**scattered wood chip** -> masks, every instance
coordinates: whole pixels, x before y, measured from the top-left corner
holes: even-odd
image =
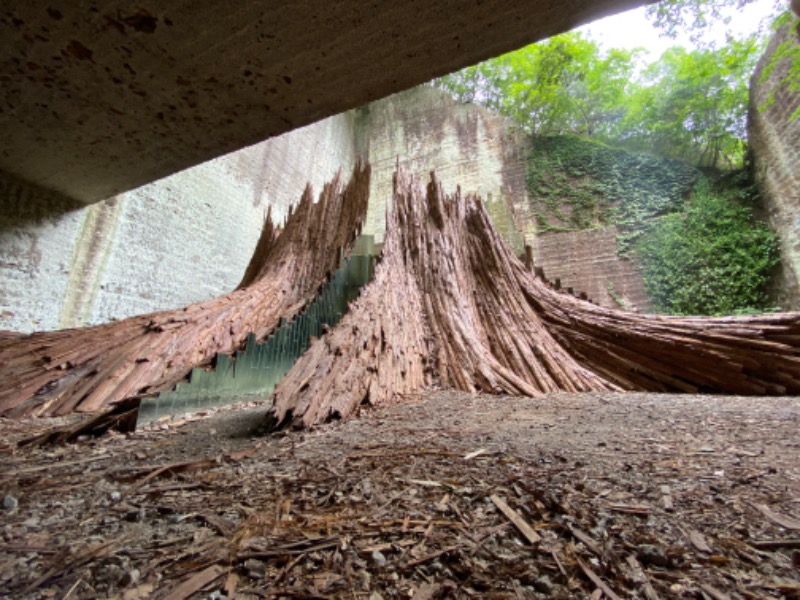
[[[326,538],[304,540],[299,542],[268,548],[259,548],[239,553],[236,558],[241,561],[253,558],[265,558],[273,556],[305,554],[316,551],[337,547],[341,541],[338,536],[333,536]]]
[[[767,506],[762,504],[756,506],[768,519],[781,526],[787,529],[794,530],[800,530],[800,520],[784,514],[773,511]]]
[[[754,457],[758,457],[762,452],[754,452],[741,449],[734,447],[727,448],[727,452],[731,453],[737,456]]]
[[[225,593],[229,598],[233,598],[236,596],[236,592],[238,584],[239,576],[235,572],[231,571],[228,574],[224,587]]]
[[[224,518],[212,513],[199,513],[197,516],[219,532],[221,536],[228,538],[232,536],[236,528],[235,524]]]
[[[247,458],[251,457],[257,450],[261,448],[263,442],[259,442],[254,445],[248,448],[242,450],[231,452],[225,455],[225,459],[231,461],[238,461]]]
[[[150,481],[164,474],[173,474],[205,468],[209,468],[217,464],[213,459],[201,459],[195,461],[171,463],[154,468],[149,474],[140,479],[123,493],[122,497],[125,498],[130,495]]]
[[[533,545],[537,545],[542,539],[525,520],[501,498],[495,495],[491,495],[490,499],[497,507],[519,530],[528,541]]]
[[[800,538],[792,538],[794,539],[774,540],[757,540],[748,542],[750,546],[760,550],[794,549],[800,548]]]
[[[164,600],[184,600],[205,587],[219,578],[226,572],[225,568],[219,565],[212,565],[204,570],[191,576],[177,586],[166,596]]]
[[[644,583],[647,579],[643,569],[641,565],[637,559],[632,553],[626,557],[626,561],[630,569],[631,569],[630,574],[632,581],[639,583]]]
[[[439,482],[430,480],[426,480],[408,479],[407,481],[412,484],[419,485],[425,487],[444,487],[444,484]]]
[[[602,553],[599,547],[595,541],[587,534],[578,528],[573,526],[569,526],[570,531],[574,537],[580,541],[593,553],[597,556],[600,557]]]
[[[424,583],[415,592],[413,596],[414,600],[432,600],[437,597],[442,587],[439,583]]]
[[[480,449],[469,453],[463,457],[463,460],[467,461],[486,453],[488,451],[484,448]]]
[[[124,591],[122,595],[122,600],[144,600],[151,598],[155,587],[153,583],[144,583],[132,589]]]
[[[567,577],[567,573],[563,565],[563,563],[560,559],[558,554],[555,550],[551,550],[551,555],[556,563],[557,566],[561,574],[565,577]]]
[[[615,503],[608,505],[608,509],[615,512],[630,514],[644,517],[649,516],[650,511],[650,507],[646,505],[623,504]]]
[[[706,594],[714,600],[731,600],[731,597],[727,594],[718,590],[711,586],[706,584],[700,584],[700,589]]]
[[[660,596],[657,593],[649,582],[644,585],[643,590],[646,600],[661,600]]]
[[[576,559],[578,564],[585,575],[611,600],[622,600],[609,586],[580,559]]]
[[[688,532],[689,539],[692,544],[698,551],[706,553],[712,553],[712,548],[708,544],[703,534],[696,530],[692,529]]]
[[[669,485],[664,485],[660,488],[662,495],[661,501],[663,507],[665,511],[670,512],[674,511],[674,505],[673,500],[671,494],[671,489]]]
[[[410,569],[424,563],[428,562],[446,554],[459,551],[462,548],[459,546],[450,546],[443,549],[432,552],[410,561],[404,565],[404,569]]]

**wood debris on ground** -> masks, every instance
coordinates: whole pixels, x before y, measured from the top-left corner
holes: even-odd
[[[200,420],[176,418],[132,434],[109,433],[65,446],[16,446],[44,428],[41,420],[0,421],[5,446],[0,478],[4,520],[0,545],[0,596],[23,599],[108,597],[120,600],[206,598],[364,598],[620,598],[775,599],[800,597],[800,567],[796,522],[800,514],[800,400],[597,393],[553,396],[544,399],[496,398],[443,392],[421,401],[377,408],[359,419],[311,430],[262,436],[257,425],[265,420],[266,407],[224,411]]]
[[[263,341],[279,324],[281,318],[290,319],[298,314],[338,265],[340,252],[349,253],[365,219],[369,194],[370,166],[358,163],[348,183],[340,174],[323,188],[316,202],[309,184],[282,228],[274,222],[268,212],[260,237],[239,287],[226,295],[176,309],[140,315],[100,325],[75,329],[37,332],[24,335],[0,330],[0,415],[11,418],[32,415],[64,415],[73,412],[98,412],[126,400],[171,389],[196,367],[210,367],[218,353],[231,353],[243,348],[249,334]]]

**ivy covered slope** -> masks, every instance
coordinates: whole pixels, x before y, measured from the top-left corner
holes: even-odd
[[[687,196],[698,176],[698,170],[681,162],[640,155],[613,148],[596,141],[571,135],[532,137],[528,158],[526,176],[528,192],[540,232],[557,231],[572,231],[612,225],[629,227],[652,217],[681,209],[683,199]]]
[[[767,291],[771,274],[778,261],[775,235],[753,215],[758,199],[743,172],[736,176],[717,177],[681,162],[632,153],[575,136],[534,137],[529,151],[527,174],[528,192],[541,234],[615,225],[619,229],[618,248],[623,256],[637,255],[642,263],[645,287],[659,313],[687,315],[715,315],[765,311],[771,308]]]

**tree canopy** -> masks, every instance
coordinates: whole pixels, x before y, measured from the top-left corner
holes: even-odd
[[[666,51],[657,62],[652,63],[644,70],[640,79],[625,99],[626,105],[618,130],[618,140],[635,150],[651,149],[659,155],[705,166],[718,167],[738,166],[742,159],[745,149],[749,77],[761,52],[761,45],[754,36],[740,41],[732,40],[721,49],[703,48],[688,50],[680,46],[675,46]]]
[[[569,32],[504,55],[434,81],[434,85],[449,91],[460,101],[478,103],[514,119],[525,131],[536,135],[579,134],[637,151],[648,151],[701,166],[734,169],[742,164],[746,149],[746,127],[749,79],[764,48],[766,32],[759,31],[740,39],[729,35],[726,43],[720,46],[698,42],[694,50],[675,45],[653,62],[644,65],[644,50],[604,49],[594,40],[578,32]],[[648,8],[652,19],[667,35],[674,36],[679,30],[688,28],[694,38],[699,41],[712,23],[725,20],[724,7],[740,7],[754,0],[669,0]]]

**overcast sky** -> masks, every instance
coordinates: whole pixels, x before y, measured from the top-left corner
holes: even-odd
[[[650,23],[645,16],[645,6],[630,11],[612,16],[592,23],[579,29],[601,43],[606,48],[622,48],[631,49],[641,46],[650,52],[649,60],[656,59],[668,48],[673,45],[693,46],[687,35],[674,40],[660,36],[658,31]],[[745,34],[754,32],[765,17],[769,15],[774,4],[773,0],[757,0],[741,10],[732,10],[732,20],[730,26],[734,33]],[[725,29],[724,25],[715,30],[713,34],[715,41],[725,43]]]

